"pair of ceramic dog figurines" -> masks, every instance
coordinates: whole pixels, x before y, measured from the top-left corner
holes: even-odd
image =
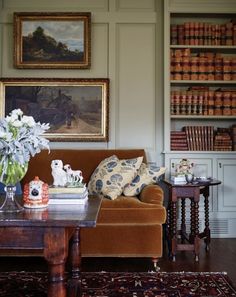
[[[83,178],[81,170],[72,170],[71,166],[68,164],[67,164],[63,166],[63,164],[62,160],[52,160],[51,165],[53,180],[53,186],[62,186],[62,187],[66,185],[74,185],[78,183],[82,184]]]

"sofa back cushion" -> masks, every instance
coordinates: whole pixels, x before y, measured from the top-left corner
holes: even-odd
[[[77,150],[71,149],[52,149],[49,154],[47,150],[42,151],[34,157],[30,159],[28,170],[24,178],[21,183],[23,184],[32,180],[37,175],[42,181],[47,182],[50,186],[54,180],[51,174],[51,160],[61,159],[64,165],[66,164],[70,164],[73,170],[79,169],[82,171],[85,183],[88,183],[92,174],[100,162],[104,159],[110,156],[115,155],[120,159],[126,159],[140,157],[144,157],[143,161],[146,162],[145,150],[141,149],[77,149]]]

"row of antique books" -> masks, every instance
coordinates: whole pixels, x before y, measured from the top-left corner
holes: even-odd
[[[170,29],[170,43],[173,45],[232,45],[236,45],[236,25],[235,21],[231,21],[224,24],[216,24],[205,22],[185,22],[181,24],[171,24]]]
[[[172,49],[170,53],[171,57],[170,58],[171,62],[170,67],[170,76],[171,80],[226,80],[224,81],[236,80],[236,56],[222,55],[221,53],[205,52],[201,52],[196,55],[196,53],[192,53],[190,48],[185,49]]]
[[[236,89],[223,89],[211,90],[207,87],[193,87],[186,90],[178,89],[171,91],[171,106],[170,104],[171,111],[171,115],[215,115],[236,116]]]
[[[215,132],[213,126],[185,126],[182,131],[171,131],[171,150],[176,151],[219,151],[230,151],[235,150],[235,146],[233,144],[235,139],[232,133],[233,127],[232,129],[228,128],[217,128]]]

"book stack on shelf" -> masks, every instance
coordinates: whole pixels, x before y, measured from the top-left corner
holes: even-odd
[[[82,187],[49,187],[49,205],[67,204],[68,205],[72,204],[77,205],[85,205],[88,199],[88,192],[86,187],[85,185]]]
[[[201,116],[206,115],[211,115],[236,116],[236,91],[229,89],[219,88],[215,90],[210,90],[209,87],[191,87],[185,90],[176,89],[171,91],[171,115],[197,115]]]
[[[186,133],[185,131],[171,131],[171,150],[176,150],[183,151],[188,150],[188,147]]]
[[[236,80],[236,60],[235,56],[225,56],[220,53],[206,52],[200,52],[197,54],[191,52],[191,49],[187,48],[188,49],[177,49],[171,50],[171,80],[203,80],[201,81],[210,80],[220,80],[227,81]]]
[[[221,23],[217,24],[202,22],[185,22],[182,24],[172,24],[170,28],[170,41],[172,45],[236,45],[236,24],[233,20],[223,24]]]
[[[214,150],[217,151],[231,151],[232,149],[232,148],[231,129],[227,128],[217,128],[216,133],[214,139]]]

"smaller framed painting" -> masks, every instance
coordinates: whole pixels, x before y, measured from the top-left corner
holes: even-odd
[[[73,78],[67,79],[57,78],[59,79],[45,78],[1,78],[0,83],[0,109],[1,117],[8,115],[14,109],[20,108],[26,115],[33,116],[36,121],[50,124],[50,128],[45,135],[50,141],[63,141],[104,142],[108,141],[109,121],[109,79],[104,78],[92,79],[79,79]]]
[[[77,13],[72,12],[66,13],[59,13],[16,12],[14,15],[14,63],[16,68],[72,68],[90,68],[91,64],[91,13],[87,12]]]

